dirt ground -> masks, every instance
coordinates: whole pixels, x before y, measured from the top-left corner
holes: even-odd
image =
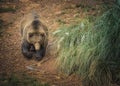
[[[5,73],[9,74],[14,73],[19,74],[24,73],[35,77],[40,81],[43,83],[48,83],[52,86],[82,86],[80,78],[79,78],[73,74],[74,75],[67,76],[64,74],[58,71],[55,63],[56,59],[57,58],[52,55],[47,54],[43,59],[42,61],[35,61],[34,59],[30,60],[25,59],[21,53],[21,39],[20,30],[19,25],[20,27],[20,21],[25,14],[29,13],[34,10],[38,12],[39,15],[40,13],[41,21],[48,27],[49,31],[49,42],[51,41],[52,37],[51,38],[51,33],[61,26],[62,24],[68,25],[72,23],[76,23],[80,20],[78,19],[81,18],[85,17],[85,15],[98,15],[96,14],[100,13],[99,6],[102,2],[98,2],[94,0],[49,0],[19,0],[22,2],[16,3],[15,3],[14,7],[16,7],[19,9],[15,12],[10,12],[0,13],[0,18],[5,22],[4,26],[4,30],[1,34],[0,41],[0,74]],[[84,4],[84,6],[83,6],[79,4]],[[88,8],[84,8],[85,5]],[[89,6],[91,9],[93,10],[89,10]]]

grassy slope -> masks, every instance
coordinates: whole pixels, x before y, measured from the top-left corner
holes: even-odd
[[[120,58],[119,60],[120,54],[120,48],[119,44],[120,40],[120,18],[119,20],[120,14],[120,10],[117,6],[114,7],[106,12],[95,22],[94,27],[91,27],[92,24],[88,21],[90,20],[81,20],[80,24],[76,26],[68,27],[69,28],[64,27],[57,32],[56,33],[58,37],[58,43],[61,46],[59,50],[58,64],[59,65],[61,70],[68,74],[75,73],[76,73],[82,76],[83,78],[83,80],[87,80],[88,81],[84,83],[88,83],[88,85],[97,86],[111,86],[111,82],[113,78],[113,81],[119,83],[120,75],[120,67],[119,69],[120,62]]]

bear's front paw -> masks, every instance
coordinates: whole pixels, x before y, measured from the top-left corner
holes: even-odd
[[[37,61],[43,60],[41,59],[44,58],[40,55],[37,55],[36,53],[35,58]]]
[[[25,52],[27,53],[23,53],[24,57],[28,59],[31,59],[33,57],[33,53],[31,52]]]

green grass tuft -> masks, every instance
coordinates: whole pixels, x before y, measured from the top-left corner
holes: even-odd
[[[85,19],[82,19],[80,23],[81,24],[71,26],[69,27],[63,27],[54,33],[57,38],[58,45],[60,46],[59,49],[59,53],[57,61],[57,63],[59,66],[60,70],[68,74],[75,73],[80,75],[83,79],[87,81],[88,82],[84,82],[88,84],[87,86],[111,86],[111,81],[115,81],[113,82],[118,83],[120,82],[120,73],[120,10],[118,7],[114,7],[103,14],[100,18],[96,20],[94,24],[90,23],[89,20]]]
[[[0,76],[0,86],[50,86],[47,84],[41,84],[40,81],[39,83],[37,79],[31,77],[24,74],[25,75],[13,75],[13,74],[9,76],[3,75]]]
[[[0,13],[9,12],[16,12],[16,9],[11,7],[5,8],[1,7],[0,9]]]

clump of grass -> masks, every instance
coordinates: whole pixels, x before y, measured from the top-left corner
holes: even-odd
[[[7,76],[4,74],[5,75],[1,75],[0,80],[0,86],[50,86],[47,84],[42,84],[39,82],[37,82],[39,81],[34,78],[30,77],[26,75],[25,74],[20,76],[21,75],[13,75],[13,74],[9,76]]]
[[[96,21],[92,27],[92,24],[87,20],[81,20],[81,22],[79,25],[75,25],[67,28],[68,27],[64,27],[59,30],[56,34],[58,40],[58,44],[60,44],[59,54],[57,62],[60,68],[60,70],[68,74],[74,73],[78,74],[82,77],[84,81],[88,81],[83,83],[85,84],[86,83],[88,84],[84,86],[112,86],[111,81],[115,81],[113,82],[118,83],[120,82],[120,73],[120,29],[120,8],[116,6],[115,7],[111,9],[106,12],[98,19]]]
[[[0,21],[0,38],[3,31],[4,26],[4,22],[1,18]]]
[[[58,44],[60,44],[59,50],[60,50],[58,61],[57,63],[60,64],[61,68],[61,70],[67,73],[67,74],[71,74],[73,72],[78,71],[79,67],[78,69],[78,66],[80,62],[76,62],[79,61],[79,56],[78,56],[80,52],[80,46],[79,48],[80,43],[84,42],[88,31],[92,25],[92,23],[91,25],[87,19],[83,19],[79,25],[75,25],[68,27],[63,27],[61,28],[57,31],[55,33],[58,38],[57,37],[58,41],[57,40]],[[71,62],[72,60],[72,64]]]
[[[0,13],[9,12],[16,12],[16,9],[11,7],[6,8],[2,7],[0,9]]]

